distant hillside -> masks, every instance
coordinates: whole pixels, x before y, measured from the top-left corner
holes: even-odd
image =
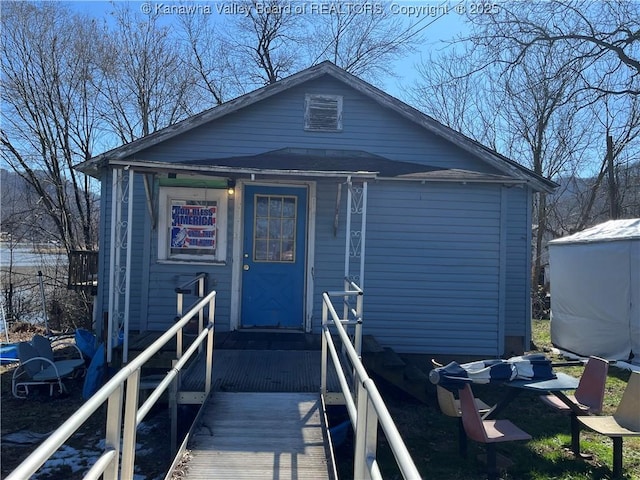
[[[607,178],[603,178],[592,199],[592,192],[597,179],[594,177],[588,178],[572,177],[554,178],[560,186],[553,195],[549,196],[548,203],[551,207],[549,221],[550,228],[558,237],[600,223],[609,219],[609,200]],[[617,180],[619,184],[621,212],[621,218],[640,218],[640,162],[635,162],[624,170],[617,172]]]
[[[30,185],[15,172],[5,169],[0,169],[0,203],[1,207],[0,216],[0,230],[2,234],[2,238],[6,240],[10,239],[14,242],[28,241],[33,242],[56,242],[61,240],[53,221],[46,211],[39,196]],[[46,178],[44,171],[41,177]],[[69,183],[69,189],[73,188]]]

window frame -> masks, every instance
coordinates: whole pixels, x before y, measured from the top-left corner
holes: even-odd
[[[257,193],[254,197],[253,237],[252,242],[253,247],[252,260],[254,263],[285,264],[294,264],[296,261],[296,253],[298,238],[297,225],[298,195],[274,194],[263,194]],[[258,244],[265,241],[267,246],[277,237],[280,246],[279,251],[280,255],[278,259],[274,260],[267,258],[259,258],[258,253]],[[284,221],[289,221],[293,222],[293,231],[291,239],[282,236],[274,237],[271,236],[271,220],[276,220],[280,229],[281,234]],[[277,197],[282,203],[282,210],[280,216],[272,217],[270,202]],[[285,240],[289,240],[293,246],[291,259],[283,259],[282,242]],[[266,215],[259,215],[258,201],[260,197],[266,198],[268,203]],[[284,204],[287,200],[293,200],[293,216],[290,217],[284,216]],[[267,222],[266,237],[258,237],[260,229],[258,226],[259,219]]]
[[[305,94],[304,130],[312,132],[342,132],[343,128],[343,95],[325,94]],[[313,109],[321,109],[319,105],[314,106],[314,102],[319,102],[317,101],[324,102],[336,101],[336,113],[335,126],[323,126],[320,122],[314,123],[312,120],[312,113]]]
[[[160,186],[159,190],[158,231],[158,261],[166,263],[193,263],[226,264],[228,225],[228,192],[224,189]],[[216,246],[214,254],[194,253],[171,253],[171,237],[170,232],[172,220],[171,208],[174,201],[195,202],[216,202]]]

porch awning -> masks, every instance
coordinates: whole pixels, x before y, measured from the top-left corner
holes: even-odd
[[[285,148],[255,155],[220,158],[183,162],[182,165],[209,166],[243,171],[249,169],[256,172],[265,172],[295,173],[306,175],[323,173],[381,178],[415,180],[486,181],[511,182],[515,179],[506,176],[459,169],[449,169],[411,162],[397,161],[361,150],[335,150]]]
[[[136,159],[109,161],[110,166],[131,167],[137,171],[156,172],[196,172],[240,177],[253,175],[311,177],[347,177],[366,179],[384,179],[426,181],[498,183],[510,184],[524,183],[523,180],[504,175],[459,169],[450,169],[411,162],[399,161],[359,150],[335,150],[284,148],[254,155],[194,160],[188,160],[180,162],[164,162]]]

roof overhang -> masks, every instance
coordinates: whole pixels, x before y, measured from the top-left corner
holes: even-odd
[[[428,165],[394,160],[362,151],[285,148],[253,155],[180,162],[163,162],[141,159],[111,159],[100,166],[114,168],[130,168],[140,173],[183,173],[241,178],[274,177],[295,177],[318,178],[326,177],[371,180],[396,180],[420,182],[493,183],[508,185],[519,185],[527,183],[522,179],[502,175],[466,170],[441,168]]]
[[[327,177],[342,178],[347,177],[369,179],[375,179],[378,173],[374,172],[341,170],[319,170],[281,169],[236,167],[221,165],[197,165],[186,163],[175,163],[140,160],[127,161],[123,160],[114,160],[109,162],[109,167],[131,169],[140,173],[185,173],[206,175],[227,176],[236,178],[241,177],[270,176],[291,177]]]

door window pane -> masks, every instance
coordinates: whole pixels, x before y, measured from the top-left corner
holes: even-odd
[[[254,261],[268,261],[267,246],[267,240],[255,240],[254,253]]]
[[[296,199],[294,198],[285,198],[283,204],[283,217],[292,218],[294,218],[296,214]]]
[[[282,262],[293,263],[295,259],[297,196],[269,195],[255,195],[254,222],[254,244],[253,261],[258,262]]]
[[[268,212],[269,198],[267,197],[261,196],[257,196],[256,199],[256,208],[257,216],[261,218],[269,217],[268,216]]]

